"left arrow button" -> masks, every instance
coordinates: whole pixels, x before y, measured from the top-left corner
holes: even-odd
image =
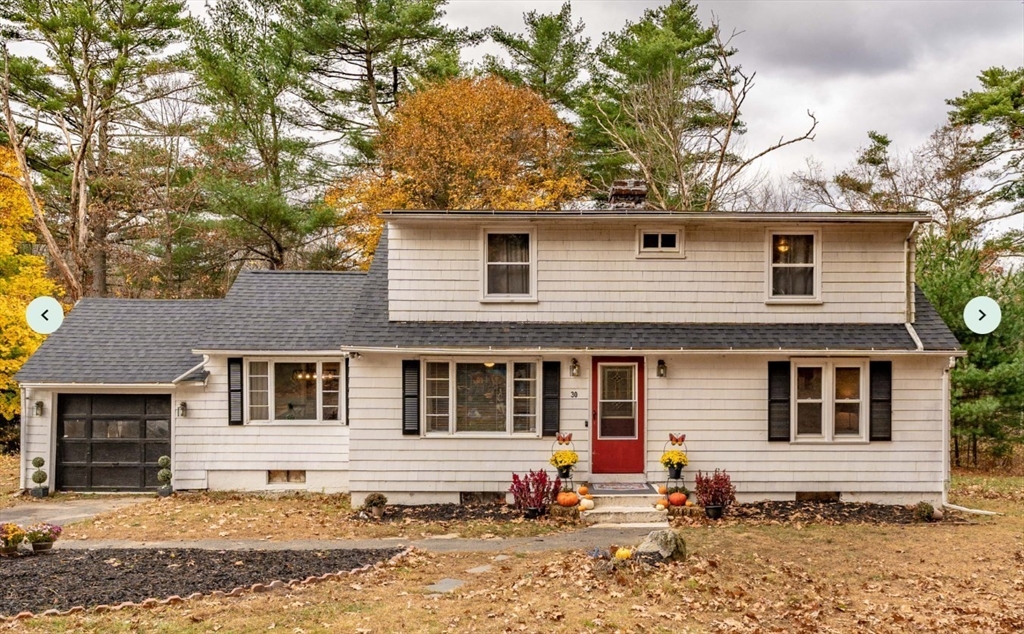
[[[50,334],[56,331],[62,324],[64,318],[63,307],[54,297],[44,296],[33,300],[26,309],[26,320],[30,328],[41,334]]]

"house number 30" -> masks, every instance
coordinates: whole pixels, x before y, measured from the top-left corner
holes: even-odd
[[[570,393],[570,397],[575,399],[576,398],[578,397],[578,391],[571,391]]]

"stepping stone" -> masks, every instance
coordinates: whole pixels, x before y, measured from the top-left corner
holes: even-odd
[[[511,557],[507,555],[501,554],[503,555],[498,555],[494,557],[493,556],[493,561],[498,562],[507,560],[511,559]]]
[[[467,570],[468,573],[473,574],[483,574],[489,572],[493,570],[493,566],[488,564],[489,565],[483,565]]]
[[[451,592],[465,583],[464,581],[456,579],[445,578],[430,586],[426,587],[427,591],[435,593],[446,593]]]

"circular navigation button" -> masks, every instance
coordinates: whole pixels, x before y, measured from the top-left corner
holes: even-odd
[[[47,296],[42,296],[33,300],[26,309],[26,319],[31,329],[41,334],[50,334],[56,331],[62,324],[64,317],[63,307],[55,298]]]
[[[1001,309],[996,301],[986,296],[981,296],[971,299],[965,307],[963,315],[967,327],[976,334],[988,334],[992,332],[999,326],[1001,319]]]

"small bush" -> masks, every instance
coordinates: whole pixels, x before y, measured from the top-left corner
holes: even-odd
[[[387,498],[384,494],[377,492],[368,494],[364,501],[364,508],[383,507],[387,504]]]
[[[916,521],[923,522],[927,522],[932,521],[934,512],[934,507],[929,503],[921,500],[914,508],[914,517]]]
[[[735,486],[731,484],[731,479],[726,471],[716,469],[714,474],[704,475],[702,471],[697,473],[695,488],[699,503],[703,506],[721,506],[725,508],[736,501],[735,494]]]
[[[557,495],[561,490],[561,480],[556,477],[553,481],[549,479],[547,473],[542,470],[535,472],[531,470],[526,476],[521,477],[517,474],[512,475],[512,484],[509,491],[513,495],[514,505],[516,509],[536,508],[545,509],[554,503]]]

